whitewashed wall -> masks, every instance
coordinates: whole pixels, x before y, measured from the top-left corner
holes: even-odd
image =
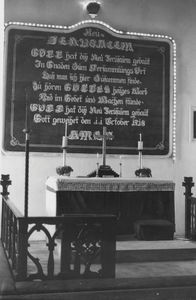
[[[196,182],[196,142],[190,141],[190,112],[191,106],[196,105],[195,81],[196,79],[196,61],[195,57],[196,49],[196,1],[194,0],[123,0],[100,0],[101,4],[101,9],[97,19],[106,23],[119,30],[146,33],[155,33],[172,36],[176,42],[177,48],[177,139],[176,137],[177,155],[175,164],[171,158],[144,158],[144,166],[150,167],[154,178],[167,179],[175,180],[176,185],[175,201],[176,215],[176,227],[178,235],[184,235],[184,200],[182,182],[184,176],[192,176]],[[15,21],[40,23],[62,25],[71,25],[89,18],[82,6],[87,1],[67,0],[5,0],[5,21]],[[48,176],[55,174],[55,168],[61,163],[62,159],[60,154],[32,154],[30,156],[30,160],[29,215],[42,215],[46,214],[45,203],[45,183]],[[12,182],[11,193],[11,197],[19,208],[23,212],[24,200],[24,164],[25,158],[23,153],[1,153],[2,160],[1,173],[6,174],[10,174]],[[74,169],[73,176],[81,175],[85,175],[92,171],[95,167],[96,160],[95,155],[69,154],[68,159],[69,163]],[[128,177],[134,177],[134,172],[138,167],[138,162],[137,157],[131,156],[126,156],[123,160],[123,176]],[[119,171],[119,157],[114,155],[107,158],[107,163],[111,165],[114,170]]]

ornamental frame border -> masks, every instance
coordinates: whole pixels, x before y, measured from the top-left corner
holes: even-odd
[[[171,82],[170,92],[172,101],[171,100],[170,107],[171,111],[170,118],[170,138],[169,138],[171,146],[170,148],[170,152],[167,156],[172,158],[174,162],[176,159],[176,43],[174,39],[170,36],[161,34],[145,33],[132,32],[126,31],[118,30],[112,27],[106,23],[98,20],[85,20],[69,26],[64,25],[44,24],[40,23],[22,22],[9,21],[4,24],[4,29],[12,25],[20,27],[21,26],[25,27],[38,28],[41,30],[48,29],[63,30],[67,30],[71,31],[76,29],[76,27],[81,27],[86,26],[86,24],[94,25],[98,24],[103,26],[114,33],[119,34],[117,35],[127,36],[150,39],[155,38],[160,40],[165,39],[170,42],[172,46],[171,57],[172,57],[170,66]]]

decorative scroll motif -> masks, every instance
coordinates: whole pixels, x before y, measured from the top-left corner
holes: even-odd
[[[159,50],[160,53],[164,54],[166,50],[165,47],[160,47]]]
[[[16,35],[15,37],[15,41],[17,45],[18,44],[23,40],[23,37],[20,35]]]
[[[163,142],[160,142],[160,143],[156,145],[156,149],[162,150],[166,147],[165,146]]]
[[[84,224],[80,228],[76,238],[71,244],[72,250],[75,251],[75,269],[80,268],[80,261],[84,260],[84,266],[85,268],[83,274],[84,277],[101,277],[101,269],[100,269],[96,272],[91,271],[90,269],[93,262],[100,254],[101,248],[100,232],[101,228],[97,223],[96,229],[98,230],[97,232],[86,224]]]
[[[44,274],[43,268],[40,262],[39,258],[34,257],[28,250],[28,253],[27,254],[29,258],[35,265],[37,269],[37,273],[31,274],[29,275],[28,279],[31,280],[37,279],[41,279],[43,280],[54,276],[54,256],[53,252],[56,245],[54,239],[55,234],[53,237],[52,237],[46,227],[41,224],[37,223],[39,224],[35,224],[30,230],[28,234],[28,239],[29,239],[32,233],[36,231],[41,231],[41,230],[45,233],[47,238],[48,238],[48,243],[46,244],[48,248],[49,254],[48,263],[48,267],[47,274],[49,275]]]
[[[10,145],[15,146],[20,145],[20,143],[15,137],[11,137],[13,138],[10,140]]]

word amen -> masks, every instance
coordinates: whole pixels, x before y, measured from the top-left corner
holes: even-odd
[[[102,140],[102,138],[100,132],[101,131],[94,131],[96,132],[89,131],[85,131],[71,130],[71,131],[68,137],[69,140],[86,140],[84,141],[89,140]],[[111,140],[113,139],[113,133],[112,131],[108,131],[107,133]]]

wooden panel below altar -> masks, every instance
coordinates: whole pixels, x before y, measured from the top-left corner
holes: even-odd
[[[157,180],[150,178],[136,178],[132,179],[128,178],[75,178],[60,176],[55,176],[47,178],[46,187],[46,202],[48,215],[61,215],[67,213],[78,213],[113,214],[117,215],[118,220],[117,231],[118,234],[133,234],[133,229],[134,222],[140,219],[161,219],[168,220],[175,224],[174,211],[174,192],[175,186],[173,182],[168,180]]]

